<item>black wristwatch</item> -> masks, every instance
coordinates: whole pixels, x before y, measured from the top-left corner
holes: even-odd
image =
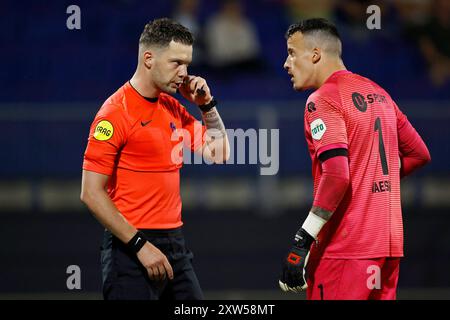
[[[203,113],[205,113],[209,111],[213,108],[217,106],[217,100],[215,98],[211,98],[213,99],[207,104],[201,105],[198,106]]]
[[[127,244],[127,247],[133,252],[137,254],[147,241],[147,239],[144,233],[140,231],[139,230]]]

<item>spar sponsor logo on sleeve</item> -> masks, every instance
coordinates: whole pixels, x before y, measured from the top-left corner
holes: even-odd
[[[312,138],[316,140],[320,140],[324,134],[326,130],[326,126],[322,119],[319,118],[319,119],[314,120],[310,125],[311,130]]]
[[[114,131],[113,125],[109,121],[105,120],[101,120],[97,125],[94,132],[94,138],[101,141],[106,141],[110,139],[113,135]]]

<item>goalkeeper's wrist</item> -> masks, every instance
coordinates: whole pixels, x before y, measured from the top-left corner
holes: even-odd
[[[294,245],[301,248],[305,248],[309,250],[309,249],[311,245],[314,241],[314,239],[307,231],[302,228],[298,230],[295,236],[294,243]]]
[[[309,214],[302,226],[302,230],[303,229],[311,236],[315,239],[317,239],[317,236],[320,231],[325,223],[327,222],[326,220],[311,212],[309,212]]]

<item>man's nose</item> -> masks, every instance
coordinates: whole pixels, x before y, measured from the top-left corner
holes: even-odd
[[[184,65],[182,67],[181,65],[179,72],[179,76],[184,78],[185,77],[186,77],[188,73],[187,72],[187,67],[188,66]]]
[[[287,61],[287,58],[283,66],[283,67],[285,70],[289,71],[288,59]]]

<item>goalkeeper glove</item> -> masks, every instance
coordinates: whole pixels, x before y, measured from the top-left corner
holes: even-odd
[[[289,291],[297,293],[307,288],[305,273],[305,269],[309,255],[310,247],[314,240],[315,239],[302,228],[298,230],[295,236],[294,243],[292,247],[284,261],[280,278],[279,283],[280,288],[285,292]]]

